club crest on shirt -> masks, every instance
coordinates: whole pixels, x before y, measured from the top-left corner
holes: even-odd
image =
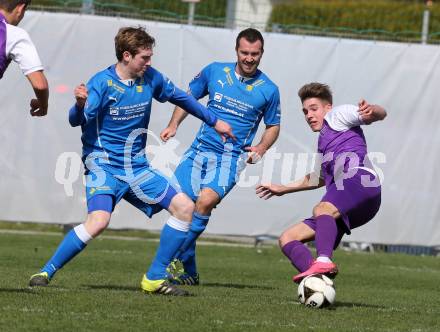
[[[214,99],[215,101],[220,102],[222,101],[223,95],[224,94],[216,93],[215,92]]]

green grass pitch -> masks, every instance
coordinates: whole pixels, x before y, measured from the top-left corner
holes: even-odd
[[[235,331],[364,331],[411,332],[440,331],[440,258],[376,253],[366,254],[337,251],[335,257],[341,272],[335,281],[337,294],[336,305],[330,309],[313,310],[299,305],[296,299],[296,287],[290,279],[294,271],[277,247],[264,248],[259,252],[253,248],[218,246],[199,246],[199,271],[201,275],[201,285],[197,287],[185,287],[195,295],[187,298],[176,298],[146,295],[141,292],[139,286],[141,278],[152,259],[157,243],[150,240],[95,239],[88,248],[57,274],[49,287],[44,289],[28,289],[27,284],[30,275],[36,272],[51,255],[62,237],[45,235],[0,234],[0,331]]]

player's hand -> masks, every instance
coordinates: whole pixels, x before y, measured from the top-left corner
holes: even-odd
[[[39,117],[44,116],[47,114],[48,109],[47,105],[44,107],[43,107],[38,99],[31,99],[30,104],[30,115]]]
[[[223,142],[226,142],[227,138],[230,138],[234,140],[235,142],[236,138],[233,133],[232,130],[231,126],[226,122],[219,119],[218,119],[214,127],[214,128],[221,137]]]
[[[359,108],[358,112],[365,124],[367,124],[371,123],[373,119],[372,119],[374,112],[374,105],[370,105],[366,100],[362,99],[361,99],[358,104]]]
[[[177,130],[175,127],[169,126],[168,126],[160,133],[160,137],[162,141],[166,142],[167,141],[171,138],[175,136]]]
[[[243,150],[248,151],[248,156],[247,163],[251,164],[255,164],[259,162],[262,158],[266,151],[264,149],[257,145],[258,146],[253,146],[243,148],[245,149]]]
[[[84,108],[88,95],[88,91],[86,86],[84,85],[86,84],[81,83],[79,86],[75,87],[74,91],[74,95],[76,99],[76,103],[77,107],[81,109]]]
[[[274,184],[268,183],[270,184],[261,184],[256,187],[256,194],[261,198],[266,200],[274,196],[281,196],[285,194],[287,189],[286,187],[282,185]]]

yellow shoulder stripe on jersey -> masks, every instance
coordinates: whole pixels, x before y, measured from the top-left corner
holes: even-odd
[[[233,85],[233,81],[230,73],[229,71],[226,75],[227,83],[232,86]]]
[[[255,87],[261,85],[265,82],[265,81],[261,79],[259,80],[258,80],[251,85]]]
[[[119,86],[114,83],[113,82],[112,86],[115,90],[121,93],[124,93],[125,91],[125,89]]]

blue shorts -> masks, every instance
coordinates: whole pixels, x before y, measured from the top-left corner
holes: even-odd
[[[92,199],[98,195],[109,195],[113,197],[113,202],[112,210],[122,198],[143,212],[149,217],[159,212],[163,209],[168,209],[172,199],[178,192],[174,186],[172,186],[169,179],[158,171],[148,166],[135,171],[133,175],[128,177],[120,175],[109,167],[100,165],[99,168],[92,171],[86,169],[86,194],[89,213],[93,211],[103,209],[97,201]]]
[[[210,188],[218,194],[221,200],[235,185],[239,179],[239,175],[246,165],[246,154],[238,156],[228,152],[222,154],[218,154],[213,152],[203,152],[193,149],[187,150],[175,171],[174,176],[182,191],[195,201],[203,188]]]

